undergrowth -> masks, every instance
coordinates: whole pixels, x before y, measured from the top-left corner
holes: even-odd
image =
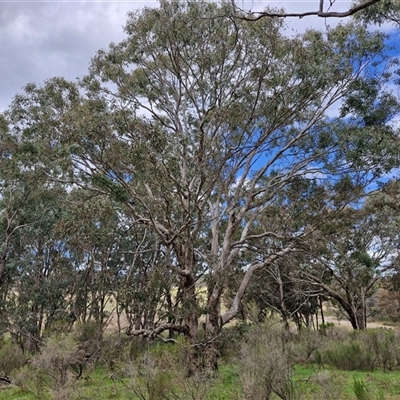
[[[234,342],[230,339],[228,348],[227,343],[219,342],[221,356],[218,371],[208,368],[196,369],[188,368],[193,356],[193,344],[182,337],[176,337],[176,343],[152,342],[120,336],[86,335],[82,327],[74,334],[53,334],[43,342],[40,352],[33,354],[24,354],[9,340],[4,340],[0,345],[0,374],[10,376],[13,385],[0,387],[0,400],[85,400],[89,399],[150,400],[247,400],[267,399],[298,400],[369,400],[400,399],[400,339],[393,330],[379,329],[362,332],[344,332],[331,326],[320,332],[305,330],[297,334],[285,331],[279,324],[273,323],[238,329],[240,333],[231,332],[226,338],[236,337]]]

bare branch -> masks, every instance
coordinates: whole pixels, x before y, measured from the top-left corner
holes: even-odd
[[[291,12],[273,11],[251,12],[247,16],[243,14],[236,17],[248,21],[256,21],[260,19],[265,17],[282,18],[295,17],[302,18],[311,16],[315,16],[323,18],[345,18],[353,15],[383,0],[370,0],[363,3],[358,4],[352,7],[346,11],[340,12],[335,12],[331,11],[323,12],[323,6],[324,0],[320,0],[319,5],[319,10],[317,11],[300,12],[290,13]],[[244,11],[239,9],[233,0],[233,5],[237,8],[243,13]]]

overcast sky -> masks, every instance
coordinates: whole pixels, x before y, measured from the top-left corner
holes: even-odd
[[[138,0],[126,1],[34,1],[0,0],[0,112],[4,111],[11,102],[14,95],[21,91],[22,87],[30,82],[41,83],[48,78],[59,76],[72,80],[85,74],[91,58],[100,48],[107,48],[110,42],[118,42],[124,38],[123,28],[129,11],[146,6],[157,6],[157,1],[142,1]],[[277,1],[255,0],[251,3],[246,0],[237,0],[239,5],[243,4],[245,8],[263,8],[268,3],[294,11],[315,10],[318,0]],[[298,29],[305,26],[323,27],[324,20],[305,18],[288,20],[290,29]],[[337,0],[334,10],[339,11],[351,3],[346,0]]]

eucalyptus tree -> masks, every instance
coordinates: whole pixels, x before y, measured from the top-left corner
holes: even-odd
[[[31,337],[33,341],[37,340],[36,331],[42,326],[43,318],[43,312],[39,310],[38,302],[44,299],[37,290],[37,285],[33,284],[46,268],[45,264],[46,252],[52,252],[46,242],[58,209],[54,204],[54,200],[63,190],[60,186],[52,184],[52,188],[43,186],[45,181],[42,173],[33,173],[30,169],[25,170],[18,165],[19,155],[24,154],[24,148],[18,146],[17,139],[9,135],[7,123],[2,116],[0,131],[0,241],[0,286],[1,298],[0,303],[1,327],[2,333],[7,330],[19,337]],[[24,300],[21,294],[24,278],[29,276],[30,283],[26,286],[33,296],[29,296]],[[53,307],[54,303],[49,299],[49,308]],[[29,272],[22,267],[29,264]],[[23,314],[22,309],[29,310]],[[26,329],[29,324],[32,329]]]
[[[292,257],[277,261],[261,271],[257,272],[257,279],[253,279],[249,286],[243,301],[246,306],[251,308],[255,306],[261,321],[264,319],[268,312],[276,313],[281,317],[286,329],[290,329],[290,321],[294,322],[299,330],[303,327],[311,327],[313,323],[313,319],[321,308],[321,300],[322,290],[311,283],[301,278],[300,271],[300,267],[304,258],[304,254],[293,254]]]
[[[400,1],[396,0],[380,0],[374,4],[370,7],[365,7],[362,12],[355,14],[356,18],[368,23],[376,24],[381,25],[388,22],[393,24],[398,27],[400,26]]]
[[[26,224],[20,217],[20,208],[28,201],[31,191],[28,187],[25,191],[17,175],[14,174],[13,165],[10,161],[10,155],[14,146],[15,142],[8,134],[8,125],[4,116],[0,115],[0,211],[1,240],[0,255],[0,276],[1,294],[3,302],[7,298],[8,288],[11,279],[12,269],[8,262],[10,252],[13,250],[13,240],[18,230]]]
[[[400,215],[399,198],[400,194],[399,185],[399,180],[397,179],[383,186],[381,190],[376,195],[371,197],[368,201],[368,206],[372,209],[376,219],[380,220],[380,226],[381,234],[391,238],[393,248],[390,255],[392,259],[391,264],[387,263],[388,269],[382,277],[382,281],[381,287],[385,290],[378,298],[378,310],[396,322],[399,318],[399,296],[400,292],[399,277],[399,259],[400,238],[399,233]]]
[[[315,239],[323,219],[338,218],[349,203],[357,203],[377,176],[396,165],[398,140],[394,130],[383,122],[372,127],[347,117],[362,112],[355,101],[369,84],[377,90],[362,104],[363,112],[373,111],[383,95],[383,84],[388,78],[388,59],[383,36],[356,24],[342,25],[324,34],[313,30],[294,38],[287,38],[282,31],[282,20],[264,18],[252,24],[234,18],[231,6],[205,2],[162,2],[159,7],[131,13],[125,28],[127,39],[94,56],[88,75],[78,85],[58,78],[47,81],[43,86],[28,85],[23,95],[16,96],[7,116],[14,136],[41,158],[25,162],[27,166],[45,171],[49,178],[68,184],[72,182],[98,194],[108,196],[123,210],[124,218],[132,225],[142,225],[158,240],[165,276],[177,276],[177,290],[171,297],[169,312],[152,327],[130,331],[132,335],[145,334],[151,336],[168,329],[184,333],[197,341],[201,317],[205,317],[206,343],[213,343],[223,327],[236,316],[245,292],[256,272],[291,254],[305,248]],[[322,193],[312,207],[301,199],[289,198],[290,191],[300,180]],[[223,310],[221,303],[229,281],[237,270],[242,271],[230,303]],[[342,116],[329,115],[333,108],[342,105]],[[299,204],[309,213],[296,213]]]
[[[169,276],[160,270],[160,265],[163,255],[160,245],[149,230],[139,224],[132,224],[113,200],[86,190],[75,188],[71,192],[67,201],[65,216],[58,227],[69,250],[70,256],[76,266],[76,273],[68,295],[71,302],[70,308],[74,319],[81,322],[92,320],[105,325],[113,315],[117,316],[119,326],[127,328],[136,326],[137,329],[153,326],[159,315],[165,313],[166,299],[174,282],[174,276]],[[129,326],[121,326],[122,313],[127,318]]]
[[[65,295],[71,273],[63,244],[62,237],[58,236],[55,227],[61,217],[63,204],[66,195],[65,188],[56,183],[46,183],[42,175],[16,169],[18,162],[17,154],[11,152],[2,160],[1,183],[1,200],[2,212],[0,223],[2,237],[1,292],[1,323],[2,331],[8,331],[21,345],[36,348],[45,326],[49,327],[54,321],[60,318],[60,314],[66,311]],[[2,150],[6,149],[4,140]]]
[[[122,256],[120,242],[121,232],[117,214],[110,201],[106,198],[100,198],[79,188],[71,188],[69,195],[64,201],[64,212],[63,219],[58,223],[57,230],[63,238],[63,242],[68,248],[69,256],[75,270],[67,295],[70,302],[70,316],[73,322],[77,321],[84,322],[92,320],[100,324],[105,324],[109,317],[117,288]]]
[[[331,231],[318,245],[326,249],[320,252],[320,256],[316,257],[301,265],[302,281],[310,283],[322,290],[325,295],[336,303],[350,322],[353,328],[363,330],[367,327],[368,307],[368,301],[374,293],[378,282],[393,272],[395,268],[394,262],[398,252],[395,236],[387,230],[387,219],[368,206],[360,209],[349,208],[347,218],[344,215],[339,223],[341,227],[331,225],[327,229]]]
[[[25,344],[30,348],[38,348],[43,332],[61,321],[67,322],[69,313],[66,296],[74,273],[74,269],[68,254],[68,250],[64,244],[63,237],[58,234],[56,227],[62,217],[63,201],[66,195],[65,188],[58,184],[49,184],[35,189],[34,193],[20,211],[24,221],[30,221],[18,233],[18,246],[17,251],[13,253],[9,261],[15,265],[16,273],[13,284],[14,300],[14,307],[7,310],[10,320],[10,331],[19,338],[21,344]]]

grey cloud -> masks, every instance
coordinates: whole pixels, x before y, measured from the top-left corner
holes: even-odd
[[[22,87],[31,82],[40,83],[54,76],[61,76],[72,80],[85,74],[91,59],[99,49],[107,47],[110,42],[118,42],[124,38],[123,29],[129,11],[147,6],[157,6],[156,0],[141,1],[133,0],[129,2],[119,1],[98,2],[98,1],[43,2],[35,0],[7,2],[0,1],[0,112],[4,111],[16,93],[20,92]],[[291,11],[315,6],[318,0],[306,1],[270,1],[272,6],[284,7]],[[319,27],[325,23],[322,19],[301,19],[287,20],[287,26],[296,30],[315,24]],[[261,9],[269,2],[265,0],[244,0],[245,8]]]
[[[133,9],[139,3],[97,3],[93,2],[71,3],[52,3],[24,2],[0,3],[0,112],[4,110],[10,103],[14,95],[29,82],[41,83],[45,80],[54,76],[62,76],[68,79],[73,79],[86,73],[90,60],[99,49],[107,47],[110,42],[123,40],[124,36],[122,27],[125,23],[127,12]]]

